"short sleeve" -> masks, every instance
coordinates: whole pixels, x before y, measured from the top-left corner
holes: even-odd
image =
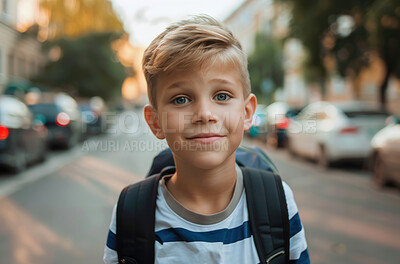
[[[106,245],[104,251],[103,261],[107,264],[118,264],[118,255],[116,249],[116,208],[117,206],[115,205],[112,213],[111,222],[109,226],[109,228]]]
[[[286,198],[287,205],[288,209],[289,220],[290,230],[290,254],[289,256],[290,264],[305,264],[310,263],[305,234],[305,231],[302,225],[298,211],[298,209],[294,197],[293,192],[289,186],[283,181],[283,186]]]

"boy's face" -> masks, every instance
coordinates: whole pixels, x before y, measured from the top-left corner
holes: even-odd
[[[219,165],[230,158],[241,142],[244,130],[250,129],[253,114],[256,107],[256,98],[252,93],[245,98],[239,72],[234,65],[225,65],[221,63],[217,63],[200,69],[161,75],[157,80],[157,110],[150,106],[145,106],[145,114],[146,120],[156,137],[160,139],[166,139],[169,146],[177,158],[195,167],[203,169],[210,169]]]

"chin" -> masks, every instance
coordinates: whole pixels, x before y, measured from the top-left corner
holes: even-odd
[[[208,151],[204,152],[196,153],[196,155],[193,160],[191,160],[192,165],[197,168],[207,170],[217,168],[224,164],[224,163],[229,162],[230,155],[228,153],[224,152],[211,152],[213,151],[207,152]]]

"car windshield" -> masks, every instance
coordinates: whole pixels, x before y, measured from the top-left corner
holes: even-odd
[[[299,108],[301,109],[289,109],[286,114],[286,117],[292,118],[297,116],[301,111],[303,109]]]
[[[92,110],[90,106],[88,105],[79,105],[79,110],[82,112],[87,111],[91,111]]]
[[[62,111],[61,110],[57,105],[53,104],[37,104],[35,105],[30,105],[29,107],[32,112],[36,115],[39,114],[43,115],[47,118],[51,119],[55,118],[58,113]]]
[[[387,117],[388,115],[388,113],[383,111],[375,110],[355,110],[357,111],[351,110],[353,111],[344,111],[344,114],[349,118],[365,117],[378,116],[383,117]]]

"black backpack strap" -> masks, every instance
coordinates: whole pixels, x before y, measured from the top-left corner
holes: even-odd
[[[289,255],[290,251],[289,244],[289,224],[288,213],[285,195],[282,184],[282,181],[279,175],[268,171],[242,167],[249,216],[250,226],[254,239],[255,244],[261,263],[277,264],[280,263],[289,263]]]
[[[119,263],[124,264],[134,264],[139,263],[141,264],[154,263],[154,248],[155,236],[154,232],[155,224],[155,215],[157,191],[160,178],[160,173],[142,181],[126,187],[122,191],[119,198],[117,208],[117,222],[116,224],[117,248]]]

